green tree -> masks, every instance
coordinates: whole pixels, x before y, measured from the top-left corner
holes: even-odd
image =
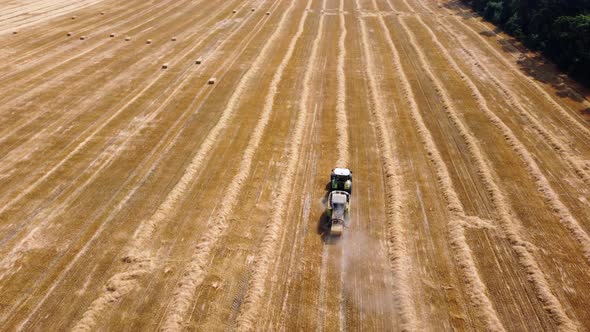
[[[590,84],[590,0],[472,0],[467,2],[486,19],[501,27],[508,33],[516,37],[529,47],[543,52],[563,68],[584,81]]]
[[[584,79],[590,79],[590,15],[579,15],[575,16],[563,16],[558,18],[552,25],[552,31],[549,37],[546,52],[561,66],[578,77]]]

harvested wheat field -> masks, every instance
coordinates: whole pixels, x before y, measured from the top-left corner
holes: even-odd
[[[240,330],[495,331],[590,331],[590,93],[456,2],[440,0],[128,0],[0,0],[0,248],[0,330],[49,331],[75,330],[194,331]],[[348,167],[355,173],[349,224],[340,239],[324,234],[326,191],[332,167]]]

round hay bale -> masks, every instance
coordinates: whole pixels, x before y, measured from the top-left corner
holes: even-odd
[[[211,78],[208,80],[208,84],[211,85],[215,84],[216,79],[215,78]]]
[[[80,36],[80,40],[84,40],[88,37],[85,36]]]
[[[105,15],[105,12],[101,12],[100,15]]]
[[[13,31],[12,34],[14,35],[18,34],[18,31]]]
[[[162,69],[168,69],[169,65],[166,63],[162,65]]]
[[[131,37],[127,37],[129,36],[125,37],[125,41],[130,41],[131,39]]]
[[[148,44],[151,44],[153,42],[151,41],[153,40],[150,39],[146,40],[147,45]]]
[[[196,64],[201,64],[202,62],[202,58],[201,60],[200,58],[196,60],[195,63]]]
[[[76,16],[72,16],[71,18],[72,20],[76,19]]]
[[[74,34],[72,32],[68,32],[67,35],[67,36],[71,36]]]
[[[251,11],[254,12],[255,10],[255,8],[251,8]]]
[[[270,12],[266,12],[267,17],[269,14],[270,16]]]
[[[171,40],[172,41],[177,41],[177,38],[176,37],[172,37]]]
[[[233,10],[232,13],[235,13],[233,14],[237,13],[237,10]]]
[[[115,33],[111,33],[109,36],[112,38],[115,37]]]

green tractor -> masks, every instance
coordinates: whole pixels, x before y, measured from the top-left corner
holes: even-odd
[[[331,173],[330,186],[330,192],[332,191],[339,190],[347,192],[350,195],[352,191],[352,173],[349,169],[345,168],[334,168]]]
[[[345,228],[348,224],[352,187],[352,172],[346,168],[334,168],[331,173],[327,203],[328,203],[326,214],[328,218],[330,229],[330,234],[334,236],[340,236]]]

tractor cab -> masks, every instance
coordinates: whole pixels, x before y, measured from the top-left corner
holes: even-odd
[[[345,191],[349,194],[351,194],[352,188],[352,173],[349,169],[345,168],[336,168],[332,170],[330,182],[330,191],[340,190]]]

